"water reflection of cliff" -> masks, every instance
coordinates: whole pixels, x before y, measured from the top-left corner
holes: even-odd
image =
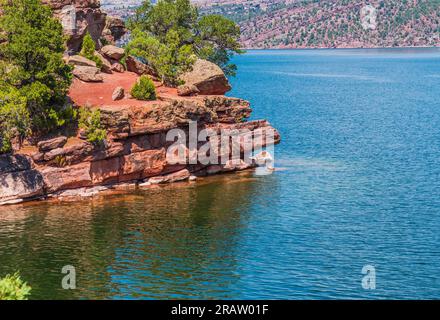
[[[251,199],[258,196],[261,182],[248,174],[217,177],[205,183],[175,185],[142,191],[126,195],[112,195],[91,200],[72,203],[41,203],[15,207],[3,208],[0,217],[0,274],[20,270],[23,276],[34,288],[34,298],[191,298],[230,297],[232,293],[229,287],[237,281],[237,256],[243,254],[237,249],[242,229],[246,228],[250,215]],[[70,264],[77,268],[77,291],[66,291],[61,289],[61,267]]]

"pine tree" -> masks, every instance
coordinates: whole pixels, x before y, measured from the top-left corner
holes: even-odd
[[[88,31],[83,40],[82,47],[80,54],[82,56],[96,63],[98,68],[102,68],[103,63],[99,57],[95,55],[96,45],[94,41],[89,32]]]
[[[17,91],[26,101],[27,112],[31,117],[33,130],[46,130],[54,123],[61,122],[57,118],[58,112],[61,112],[72,79],[70,66],[66,65],[62,58],[65,50],[65,44],[62,27],[59,21],[53,17],[50,8],[42,4],[40,0],[0,0],[0,7],[3,13],[0,17],[0,75],[0,93]],[[5,104],[0,100],[0,109]]]

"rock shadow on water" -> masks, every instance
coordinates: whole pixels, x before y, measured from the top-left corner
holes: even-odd
[[[33,299],[74,299],[83,298],[94,299],[129,298],[153,299],[166,298],[234,298],[235,285],[240,277],[237,263],[238,245],[243,231],[251,218],[252,199],[264,192],[264,179],[255,178],[250,172],[238,175],[224,175],[198,183],[189,183],[121,194],[112,194],[75,202],[41,202],[27,203],[7,208],[8,214],[2,214],[0,221],[0,261],[0,274],[9,273],[18,269],[33,288]],[[66,265],[75,266],[77,274],[77,290],[62,290],[61,285],[62,276],[61,268]]]

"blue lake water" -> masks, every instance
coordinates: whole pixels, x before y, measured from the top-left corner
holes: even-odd
[[[185,184],[104,197],[72,203],[34,203],[0,209],[0,275],[18,270],[33,287],[33,298],[218,299],[411,299],[440,298],[440,50],[435,49],[252,51],[235,59],[239,69],[231,94],[251,101],[254,111],[252,119],[268,119],[281,133],[283,141],[276,149],[276,165],[280,170],[269,176],[256,176],[249,172],[210,178],[194,184]],[[77,289],[69,292],[61,288],[61,267],[68,264],[77,268]],[[376,290],[365,290],[362,286],[362,267],[372,265],[376,271]]]

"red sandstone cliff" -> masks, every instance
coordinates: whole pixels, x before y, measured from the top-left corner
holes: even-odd
[[[106,13],[101,10],[100,0],[42,0],[43,3],[47,4],[53,9],[54,13],[60,20],[66,34],[69,38],[67,44],[69,51],[74,52],[79,50],[84,36],[88,30],[95,42],[99,44],[102,35],[109,41],[113,41],[118,39],[124,35],[126,31],[122,21],[116,18],[108,17]]]
[[[131,56],[126,61],[127,71],[119,60],[124,56],[124,50],[113,46],[104,46],[97,54],[103,62],[103,68],[97,69],[96,63],[79,56],[66,57],[66,61],[74,66],[74,81],[68,95],[77,109],[86,106],[100,110],[102,126],[107,130],[107,137],[102,145],[94,145],[88,141],[81,130],[69,131],[62,135],[43,139],[37,143],[28,142],[12,155],[0,155],[0,205],[50,197],[81,196],[91,196],[98,192],[118,188],[123,184],[140,187],[147,187],[152,184],[168,183],[195,179],[200,176],[249,169],[257,164],[250,159],[249,152],[280,141],[279,133],[265,120],[247,122],[251,112],[249,103],[241,99],[223,96],[231,88],[227,79],[219,67],[207,61],[200,60],[195,63],[192,71],[184,75],[185,85],[177,89],[167,87],[155,81],[158,98],[154,101],[137,101],[127,94],[141,75],[147,75],[154,79],[150,68]],[[106,15],[99,10],[99,0],[65,0],[53,1],[49,3],[63,22],[66,32],[71,31],[69,45],[72,50],[78,48],[85,30],[89,30],[96,39],[101,37]],[[179,128],[182,134],[189,137],[189,122],[197,124],[197,131],[208,130],[210,137],[199,141],[191,148],[188,137],[181,145],[185,161],[176,164],[169,148],[176,142],[167,138],[168,131]],[[238,137],[239,145],[238,154],[233,154],[232,141],[228,140],[226,148],[221,148],[214,141],[221,141],[222,136]],[[203,154],[208,145],[214,160],[205,164],[194,156]]]

